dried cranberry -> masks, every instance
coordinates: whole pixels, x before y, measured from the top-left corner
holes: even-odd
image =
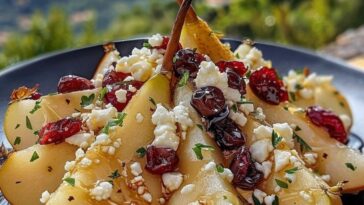
[[[105,74],[103,79],[102,86],[105,87],[106,85],[110,85],[115,83],[123,81],[126,77],[130,76],[130,74],[126,74],[122,72],[116,72],[115,70],[109,69]]]
[[[194,50],[190,49],[181,49],[175,54],[173,66],[175,72],[177,76],[182,76],[183,74],[184,73],[188,71],[190,75],[191,78],[195,78],[199,69],[199,66],[202,61],[206,60],[204,56],[203,55],[198,53]]]
[[[242,147],[240,151],[235,156],[231,164],[230,165],[230,169],[234,175],[233,181],[232,181],[234,185],[240,188],[245,189],[253,190],[263,179],[264,174],[257,170],[251,158],[250,153],[248,149],[244,147]]]
[[[174,171],[179,161],[176,151],[170,148],[158,148],[154,146],[149,146],[147,149],[147,155],[146,153],[147,158],[146,169],[150,172],[154,174],[162,174],[168,172]]]
[[[41,98],[42,96],[42,94],[38,92],[34,92],[30,97],[30,99],[35,100],[37,100]]]
[[[73,75],[68,75],[60,78],[58,85],[58,93],[67,93],[71,92],[84,90],[91,89],[95,88],[91,81],[85,78]]]
[[[244,145],[245,143],[245,137],[241,131],[238,127],[230,118],[227,117],[219,121],[212,123],[209,127],[209,131],[211,131],[214,135],[215,140],[217,144],[221,149],[226,150],[231,150],[236,149]]]
[[[265,67],[261,69],[252,73],[249,79],[249,84],[253,92],[261,99],[268,103],[276,105],[280,103],[288,100],[288,94],[284,86],[283,82],[279,78],[278,74],[274,68],[269,68]]]
[[[81,120],[73,118],[66,118],[55,122],[49,123],[43,126],[40,131],[39,134],[40,140],[39,142],[41,145],[55,143],[60,143],[64,141],[67,138],[77,133],[81,130],[82,122]]]
[[[168,36],[164,36],[163,39],[162,44],[159,46],[151,47],[157,49],[162,49],[166,50],[170,39]],[[182,49],[182,45],[179,43],[178,51],[180,49]]]
[[[220,71],[223,72],[224,72],[229,68],[233,69],[236,72],[242,77],[246,73],[248,69],[245,66],[243,62],[237,61],[219,61],[219,62],[215,64],[218,66]]]
[[[231,68],[227,68],[226,71],[228,79],[228,86],[231,88],[235,89],[239,91],[241,95],[245,95],[246,93],[246,84],[244,79],[236,72],[232,69]]]
[[[343,143],[347,142],[347,133],[344,125],[340,118],[337,115],[330,111],[318,106],[312,106],[307,108],[306,115],[310,118],[311,122],[318,126],[323,127],[327,130],[331,137]]]
[[[210,117],[215,115],[222,111],[225,105],[225,100],[224,96],[222,92],[219,88],[211,86],[206,86],[208,87],[203,87],[198,89],[193,93],[191,101],[191,105],[204,117]]]
[[[123,110],[136,92],[133,92],[129,91],[129,85],[130,85],[134,87],[138,90],[143,84],[142,82],[138,81],[126,81],[128,82],[123,82],[115,84],[112,87],[110,91],[109,89],[104,98],[105,103],[110,103],[120,112]],[[121,89],[125,90],[127,91],[126,96],[126,101],[122,103],[118,101],[116,94],[116,90],[117,91]]]

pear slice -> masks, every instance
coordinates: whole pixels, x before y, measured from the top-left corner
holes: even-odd
[[[118,53],[115,47],[114,43],[108,43],[103,46],[104,50],[104,56],[103,56],[94,72],[93,79],[96,79],[98,74],[104,74],[104,70],[108,68],[112,63],[117,61],[119,57]]]
[[[65,172],[64,167],[65,162],[74,159],[75,146],[66,143],[62,143],[57,145],[35,145],[26,149],[12,153],[2,166],[0,170],[0,188],[5,197],[11,204],[16,205],[32,204],[33,205],[41,204],[39,200],[42,193],[47,190],[52,193],[58,186]],[[40,158],[33,157],[35,152]],[[34,161],[31,162],[32,157]]]
[[[254,105],[263,109],[266,116],[266,120],[270,123],[279,123],[286,122],[290,124],[294,124],[300,127],[302,131],[297,131],[297,134],[311,147],[314,152],[318,154],[317,165],[313,169],[321,174],[328,174],[331,176],[330,185],[335,185],[341,181],[348,181],[344,187],[344,192],[353,192],[361,190],[364,188],[364,181],[359,178],[364,175],[364,156],[359,153],[358,151],[351,149],[332,138],[329,135],[324,129],[315,125],[298,109],[292,109],[286,110],[283,105],[276,106],[265,103],[256,96],[254,94],[251,89],[247,85],[247,98],[254,103]],[[351,169],[347,163],[351,163],[355,168]]]
[[[94,203],[99,203],[90,197],[89,191],[95,184],[98,180],[105,181],[109,181],[111,173],[118,169],[120,174],[123,168],[121,162],[126,164],[125,168],[128,172],[128,176],[115,179],[114,183],[113,193],[110,199],[112,202],[120,204],[127,201],[133,201],[140,204],[148,204],[138,195],[136,191],[128,187],[132,175],[129,169],[130,162],[139,161],[143,167],[145,164],[145,159],[138,158],[136,154],[136,150],[147,145],[153,140],[154,136],[153,132],[154,126],[151,121],[151,117],[152,113],[150,109],[154,106],[150,101],[151,98],[157,103],[161,103],[167,106],[170,106],[170,92],[169,81],[164,75],[157,75],[146,82],[128,104],[124,111],[126,114],[122,127],[118,127],[109,133],[110,139],[114,140],[121,139],[121,146],[116,149],[115,155],[108,155],[102,151],[100,145],[89,149],[86,153],[86,157],[93,161],[98,160],[98,163],[92,163],[92,165],[86,168],[77,163],[76,168],[71,172],[71,176],[75,178],[76,183],[74,189],[80,190],[78,192],[82,193],[82,190],[86,190],[87,194],[80,194],[81,197],[73,199],[75,204],[84,204],[86,201]],[[148,188],[153,198],[153,203],[157,204],[161,194],[160,177],[156,177],[147,172],[143,172],[143,177]],[[70,185],[64,182],[52,196],[47,204],[52,205],[67,204],[68,202]],[[145,119],[140,123],[136,123],[136,116],[139,112]],[[117,190],[123,190],[120,192]]]
[[[189,108],[189,115],[194,122],[194,126],[190,128],[187,132],[185,140],[181,141],[178,151],[180,172],[186,176],[184,181],[179,190],[175,191],[169,201],[170,205],[179,204],[186,204],[198,201],[204,201],[208,204],[218,204],[222,203],[243,204],[240,200],[236,191],[229,181],[221,177],[219,173],[215,169],[211,170],[205,170],[204,167],[210,162],[214,162],[217,164],[224,164],[222,153],[217,150],[219,149],[214,141],[205,131],[202,130],[197,126],[202,124],[201,119],[197,112],[190,106],[190,102],[192,95],[192,91],[191,87],[186,85],[187,86],[181,87],[176,89],[174,99],[175,104],[182,102]],[[193,150],[194,146],[199,143],[211,146],[215,151],[204,151],[202,160],[197,159],[196,155]],[[192,192],[182,193],[181,190],[185,185],[193,184],[195,187]]]

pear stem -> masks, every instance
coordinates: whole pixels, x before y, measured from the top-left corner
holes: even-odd
[[[192,0],[184,0],[178,12],[173,28],[171,33],[171,37],[167,47],[162,66],[162,70],[160,71],[164,74],[167,74],[173,71],[172,67],[173,65],[173,58],[178,49],[179,45],[179,41],[181,34],[182,29],[186,16],[191,4]]]

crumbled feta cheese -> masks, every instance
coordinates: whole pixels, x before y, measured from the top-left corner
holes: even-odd
[[[215,170],[216,166],[216,163],[212,161],[209,162],[203,166],[205,167],[201,168],[205,171],[211,171]]]
[[[64,167],[65,171],[70,171],[75,167],[76,163],[75,161],[66,161],[65,166]]]
[[[90,194],[92,198],[96,199],[98,201],[105,200],[109,198],[110,198],[112,191],[112,184],[108,182],[98,182],[93,189],[90,190]]]
[[[264,201],[265,205],[272,205],[275,200],[276,195],[272,194],[274,195],[269,195],[264,198]]]
[[[279,192],[281,189],[281,187],[277,185],[276,187],[275,185],[274,192],[278,193],[276,192]]]
[[[180,102],[179,105],[175,106],[173,109],[175,120],[176,122],[180,124],[183,131],[186,131],[188,127],[192,127],[193,126],[193,122],[189,115],[189,110],[187,106],[185,106],[183,102]]]
[[[96,88],[102,87],[103,75],[101,74],[97,74],[95,80],[92,80],[93,83]]]
[[[278,172],[288,165],[289,165],[290,161],[291,153],[288,151],[278,150],[274,150],[275,169],[275,172]]]
[[[261,125],[259,126],[253,130],[254,136],[254,141],[269,138],[267,139],[271,139],[273,130],[272,128],[268,126]]]
[[[44,191],[41,196],[40,201],[41,203],[46,204],[50,198],[50,193],[48,191]]]
[[[144,119],[144,117],[141,113],[137,113],[136,118],[137,123],[142,123]]]
[[[100,133],[96,138],[95,143],[94,141],[93,146],[98,145],[105,145],[110,143],[112,141],[109,139],[109,135],[108,135],[104,133]]]
[[[260,121],[264,121],[266,117],[264,113],[263,114],[263,109],[261,107],[257,107],[256,110],[255,119],[259,120]]]
[[[95,105],[94,104],[90,104],[88,105],[83,107],[83,109],[87,110],[91,110],[95,108]]]
[[[247,119],[243,113],[238,112],[230,111],[229,115],[230,119],[231,119],[237,124],[242,127],[245,126],[246,122],[247,124]]]
[[[339,117],[343,123],[344,126],[347,131],[350,127],[352,123],[351,120],[351,119],[348,115],[342,114],[340,115],[339,116]]]
[[[161,45],[163,41],[163,36],[158,33],[159,34],[156,34],[152,36],[148,39],[148,43],[153,47],[156,47],[161,46]]]
[[[85,141],[87,144],[90,143],[94,136],[90,133],[85,133],[81,132],[65,139],[66,142],[70,144],[78,146],[83,148],[87,148],[80,145],[84,145]]]
[[[329,175],[321,175],[321,179],[325,181],[326,182],[330,182],[331,178],[331,176]]]
[[[221,177],[229,182],[233,182],[232,181],[234,177],[234,176],[231,170],[227,168],[224,168],[224,171],[221,173],[219,173]]]
[[[239,106],[239,110],[240,110],[246,114],[247,115],[252,112],[254,112],[254,104],[252,103],[244,103],[246,104],[242,104]]]
[[[312,198],[311,194],[305,191],[300,191],[299,194],[304,200],[310,203],[312,202]]]
[[[135,162],[130,165],[131,173],[135,176],[140,176],[138,175],[142,174],[143,171],[139,162]]]
[[[293,131],[291,127],[290,127],[288,123],[275,123],[277,124],[273,124],[273,129],[279,136],[283,137],[289,148],[290,146],[291,150],[294,146],[294,142],[292,137],[293,135]]]
[[[132,81],[136,79],[132,76],[128,76],[123,80],[126,81]]]
[[[300,90],[299,89],[299,94],[302,98],[306,99],[310,99],[313,98],[314,94],[313,90],[308,88],[304,88]]]
[[[250,148],[251,155],[253,159],[261,163],[267,159],[269,155],[269,154],[273,149],[272,143],[270,139],[263,139],[253,143]]]
[[[304,161],[309,165],[314,165],[316,162],[316,158],[317,160],[318,154],[316,153],[308,152],[304,154]]]
[[[113,118],[117,117],[118,112],[117,112],[116,108],[112,107],[108,108],[99,110],[92,110],[92,111],[89,115],[89,117],[86,122],[87,126],[92,130],[96,130],[105,126],[108,122],[110,120]]]
[[[198,201],[193,201],[195,202],[191,202],[186,205],[200,205],[202,204]]]
[[[268,161],[263,161],[265,162],[261,162],[263,163],[261,164],[257,162],[255,162],[255,165],[258,171],[260,171],[264,174],[264,178],[267,179],[271,172],[272,168],[272,162]]]
[[[285,176],[284,176],[287,180],[288,181],[291,183],[293,183],[294,182],[296,178],[296,174],[285,173]]]
[[[82,148],[78,148],[75,153],[76,159],[76,160],[84,157],[85,155],[85,153]]]
[[[109,146],[108,149],[108,151],[107,151],[109,155],[114,155],[116,151],[115,147],[111,146]]]
[[[195,185],[193,184],[188,184],[184,186],[181,190],[181,194],[187,194],[191,192],[195,189]]]
[[[290,159],[289,158],[291,164],[293,164],[293,166],[298,167],[299,167],[303,164],[302,163],[296,156],[291,156]]]
[[[162,181],[165,187],[171,192],[177,190],[181,185],[183,181],[183,175],[181,173],[177,172],[171,172],[167,173],[164,173],[162,176]]]
[[[170,132],[166,132],[161,135],[155,137],[154,141],[152,143],[153,146],[161,148],[170,148],[176,151],[178,149],[180,138],[174,133]]]
[[[264,197],[268,196],[267,195],[266,193],[258,189],[254,189],[253,194],[254,195],[256,199],[258,199],[261,204],[263,203]]]
[[[131,66],[130,70],[133,76],[136,80],[144,82],[152,75],[153,71],[153,67],[149,62],[145,61],[139,61]]]
[[[121,103],[125,103],[127,100],[127,91],[121,88],[122,89],[120,89],[115,92],[115,96],[116,96],[118,102]]]
[[[137,91],[137,90],[133,85],[129,85],[128,87],[128,91],[133,92],[133,93]]]
[[[143,194],[142,197],[144,200],[150,203],[152,202],[152,195],[149,193],[147,192]]]
[[[92,164],[92,160],[90,160],[90,159],[86,157],[84,158],[80,161],[80,166],[85,167],[87,167],[91,165]]]

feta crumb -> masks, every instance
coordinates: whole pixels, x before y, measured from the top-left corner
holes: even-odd
[[[92,160],[90,160],[90,159],[86,157],[84,158],[80,161],[80,166],[83,167],[87,167],[91,165],[92,164]]]
[[[221,173],[219,173],[221,177],[229,182],[233,182],[232,181],[234,177],[234,176],[231,170],[227,168],[224,168],[224,171]]]
[[[93,146],[98,145],[103,145],[110,144],[108,143],[112,140],[109,139],[109,135],[108,135],[104,133],[100,133],[96,138],[93,144]]]
[[[296,177],[296,175],[295,174],[285,173],[285,176],[284,177],[291,183],[293,183],[295,181]]]
[[[163,41],[163,36],[158,33],[158,34],[153,35],[148,39],[148,43],[153,47],[156,47],[161,46],[161,45]]]
[[[270,139],[263,139],[253,143],[250,148],[251,155],[253,159],[261,163],[267,159],[269,155],[269,154],[273,149],[273,147]]]
[[[289,151],[275,150],[274,151],[275,168],[275,172],[278,172],[288,165],[290,162],[291,153]]]
[[[50,198],[50,193],[48,191],[44,191],[41,196],[40,201],[41,203],[46,204]]]
[[[276,186],[274,189],[274,193],[275,191],[276,193],[280,191],[281,189],[281,187],[280,186]]]
[[[256,113],[255,118],[256,119],[260,121],[264,121],[266,117],[264,113],[263,114],[263,109],[261,107],[257,107],[256,109]]]
[[[104,76],[101,74],[97,74],[95,80],[92,80],[93,83],[96,88],[102,87],[102,83],[103,79]]]
[[[247,119],[243,113],[231,111],[229,114],[230,119],[231,119],[240,126],[242,127],[245,126],[246,122],[247,124]]]
[[[133,85],[129,85],[128,87],[128,91],[133,92],[133,93],[137,91],[137,90]]]
[[[272,128],[268,126],[261,125],[259,126],[253,130],[254,136],[254,140],[257,141],[255,140],[267,139],[265,138],[271,139],[273,130]]]
[[[181,190],[181,194],[187,194],[191,192],[195,189],[195,185],[193,184],[187,184],[189,185],[185,185]]]
[[[254,112],[254,104],[252,103],[245,103],[247,104],[242,104],[239,106],[239,110],[240,110],[246,114],[247,115],[252,112]]]
[[[111,146],[109,146],[108,149],[108,154],[110,155],[114,155],[116,151],[115,147]]]
[[[294,146],[293,135],[293,131],[291,127],[290,127],[288,123],[275,123],[277,124],[273,124],[273,129],[277,134],[278,132],[279,136],[283,137],[288,146],[288,147],[292,149]]]
[[[255,197],[256,198],[257,198],[262,205],[264,198],[265,197],[268,195],[266,193],[258,189],[254,189],[253,194]]]
[[[81,133],[78,133],[72,136],[65,139],[66,142],[70,144],[75,145],[79,147],[86,148],[86,147],[81,146],[84,142],[88,143],[94,136],[92,134],[88,133],[84,133],[80,132]]]
[[[318,155],[317,153],[309,152],[308,152],[304,154],[304,161],[309,165],[314,165],[316,162],[316,158],[317,160]]]
[[[143,171],[139,162],[135,162],[130,165],[131,171],[131,173],[135,176],[140,176],[138,175],[142,174]]]
[[[255,162],[255,167],[256,165],[257,170],[261,171],[264,175],[264,178],[267,179],[271,172],[272,166],[272,162],[268,161],[263,161],[265,162],[261,162],[263,163],[261,164],[257,162]]]
[[[144,82],[151,76],[153,72],[153,68],[151,64],[145,60],[144,61],[140,61],[132,65],[130,69],[133,76],[136,80]]]
[[[137,113],[135,118],[137,123],[142,123],[144,119],[144,117],[141,113]]]
[[[123,80],[126,81],[132,81],[136,79],[132,76],[128,76]]]
[[[275,200],[276,195],[272,194],[274,195],[269,195],[264,198],[264,201],[265,205],[272,205]]]
[[[171,172],[167,173],[164,173],[162,176],[162,181],[165,187],[171,192],[177,190],[181,185],[183,181],[183,175],[181,173],[177,172]]]
[[[350,127],[352,123],[351,120],[351,119],[348,115],[342,114],[340,115],[339,116],[339,117],[343,123],[344,126],[347,131]]]
[[[152,195],[149,193],[147,192],[143,194],[142,197],[144,200],[150,203],[152,202]]]
[[[189,110],[187,106],[185,106],[183,102],[180,102],[179,105],[175,106],[173,109],[175,120],[177,122],[180,124],[183,131],[186,131],[188,127],[192,127],[193,126],[193,122],[189,115]]]
[[[118,102],[121,103],[125,103],[127,101],[127,97],[126,94],[127,96],[127,91],[121,88],[122,89],[120,89],[115,92],[115,96],[116,96]]]
[[[305,191],[300,191],[299,194],[304,200],[310,203],[312,202],[312,198],[311,194]]]
[[[66,161],[65,166],[64,167],[65,171],[70,171],[75,167],[76,163],[75,161]]]
[[[299,89],[299,94],[302,98],[306,99],[310,99],[313,98],[314,94],[313,90],[308,88],[304,88],[300,90]]]
[[[78,148],[75,153],[76,159],[77,160],[85,156],[85,153],[82,148]]]
[[[110,198],[112,191],[112,184],[108,182],[98,182],[93,189],[90,190],[90,194],[92,198],[97,200],[98,201],[105,200],[109,198]]]
[[[331,176],[327,174],[328,175],[321,175],[321,179],[325,181],[326,182],[330,182],[331,178]]]
[[[204,165],[203,169],[202,167],[202,170],[207,171],[214,171],[216,167],[216,163],[213,161],[211,161]]]
[[[108,122],[110,120],[113,118],[117,117],[118,112],[117,112],[116,108],[112,107],[108,108],[99,110],[92,110],[92,111],[89,115],[89,117],[86,122],[87,126],[91,129],[89,130],[96,130],[105,126]]]

